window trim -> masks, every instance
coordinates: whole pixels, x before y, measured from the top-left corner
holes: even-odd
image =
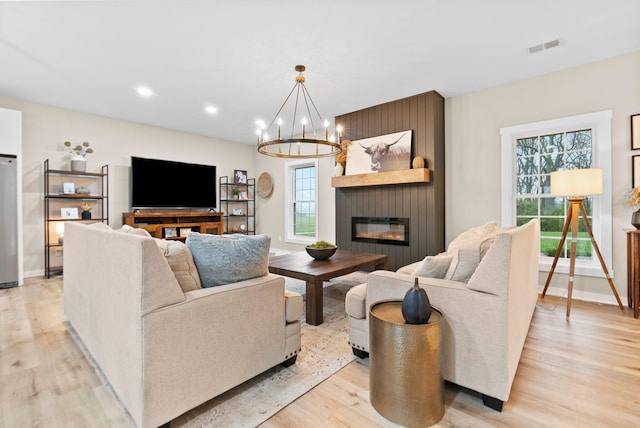
[[[299,160],[286,162],[284,166],[285,172],[285,235],[284,241],[288,243],[306,245],[311,244],[317,241],[318,231],[318,211],[319,213],[318,198],[319,194],[318,189],[319,179],[318,181],[319,172],[317,159],[303,159]],[[304,167],[311,166],[315,167],[315,202],[316,206],[315,227],[316,234],[312,237],[303,237],[294,235],[293,227],[294,221],[292,208],[295,190],[294,185],[295,178],[294,177],[296,168]]]
[[[613,278],[612,263],[612,191],[611,150],[612,136],[611,131],[612,109],[590,113],[500,128],[501,142],[501,192],[502,196],[501,219],[503,227],[514,226],[516,222],[516,139],[537,135],[543,135],[580,129],[592,128],[592,166],[603,170],[603,194],[593,196],[593,216],[592,227],[594,236],[610,274]],[[575,274],[597,277],[606,277],[596,253],[590,261],[576,260]],[[548,272],[551,268],[553,257],[541,256],[539,258],[539,270]],[[554,272],[560,273],[569,273],[569,259],[559,259]]]

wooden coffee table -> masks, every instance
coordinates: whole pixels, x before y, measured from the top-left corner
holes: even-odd
[[[269,264],[269,272],[306,281],[306,323],[317,326],[323,322],[323,282],[341,276],[367,268],[373,267],[378,270],[387,268],[387,255],[364,253],[359,253],[338,249],[334,255],[328,260],[315,260],[305,252],[298,252],[270,257]]]

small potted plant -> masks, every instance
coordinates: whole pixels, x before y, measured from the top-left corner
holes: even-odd
[[[91,210],[93,206],[93,204],[89,202],[83,201],[80,205],[81,211],[82,209],[81,218],[85,220],[90,219],[91,219]]]
[[[84,172],[86,171],[86,155],[92,153],[93,153],[93,149],[89,148],[90,143],[85,141],[81,145],[77,145],[71,149],[71,160],[70,167],[71,171]],[[72,143],[68,141],[64,141],[64,147],[71,147]]]
[[[231,190],[232,195],[234,200],[240,199],[239,198],[240,190],[238,188],[234,187]]]

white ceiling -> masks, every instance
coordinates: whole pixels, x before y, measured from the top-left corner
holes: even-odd
[[[296,63],[306,65],[306,84],[320,112],[327,118],[433,89],[449,97],[633,51],[640,50],[640,0],[394,0],[334,0],[122,1],[0,2],[0,95],[54,106],[250,144],[255,142],[256,119],[271,120],[294,84]],[[530,55],[528,47],[557,39],[561,46]],[[133,88],[147,84],[156,94],[149,99],[140,98]],[[210,103],[220,110],[211,116],[202,109]]]

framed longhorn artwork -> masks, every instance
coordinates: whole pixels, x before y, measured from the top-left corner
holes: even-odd
[[[348,148],[345,175],[361,174],[410,169],[411,167],[412,130],[408,130],[400,132],[358,140],[354,140]]]

